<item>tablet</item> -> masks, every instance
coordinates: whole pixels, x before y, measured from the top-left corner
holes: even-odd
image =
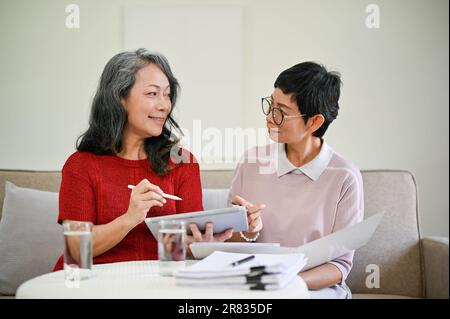
[[[218,233],[222,232],[229,228],[233,228],[233,231],[246,231],[248,228],[247,209],[242,206],[234,206],[229,208],[217,209],[197,212],[168,215],[146,218],[145,222],[155,238],[157,239],[158,227],[158,222],[164,220],[181,220],[186,222],[187,234],[191,234],[190,228],[187,227],[189,223],[195,223],[199,227],[200,231],[204,232],[206,223],[211,222],[213,223],[213,232]]]

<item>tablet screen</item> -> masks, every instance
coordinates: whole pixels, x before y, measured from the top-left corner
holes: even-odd
[[[200,231],[204,232],[206,223],[211,222],[213,223],[213,233],[220,233],[229,228],[233,228],[233,231],[244,231],[248,229],[247,210],[244,206],[235,206],[228,208],[218,209],[188,213],[184,213],[147,218],[144,220],[155,238],[157,238],[158,222],[164,220],[184,220],[187,226],[191,223],[195,223],[199,227]],[[186,227],[187,230],[187,234],[191,234],[190,228]]]

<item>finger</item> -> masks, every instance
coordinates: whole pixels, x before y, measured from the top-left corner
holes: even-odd
[[[135,190],[139,193],[145,193],[151,191],[153,191],[160,194],[161,196],[163,193],[163,192],[160,188],[160,187],[151,183],[146,179],[144,179],[132,190],[135,191]]]
[[[167,244],[168,240],[168,238],[167,234],[162,234],[162,238],[163,244]]]
[[[173,237],[176,235],[168,234],[164,234],[163,237],[163,242],[164,244],[168,244],[172,242],[172,240],[173,242],[175,238]]]
[[[233,203],[243,206],[253,206],[253,204],[247,201],[243,198],[238,195],[236,195],[233,200]]]
[[[190,225],[189,223],[189,228],[190,228],[195,241],[202,241],[202,235],[198,228],[199,227],[195,224],[191,223]]]
[[[231,238],[233,233],[233,229],[230,228],[225,231],[221,233],[214,235],[214,239],[217,241],[224,241]]]
[[[206,224],[205,236],[206,241],[212,241],[213,239],[213,223],[210,223],[210,222]]]
[[[171,253],[173,250],[173,241],[169,239],[170,240],[165,243],[166,251],[167,253]]]
[[[248,218],[252,218],[254,219],[261,216],[262,210],[256,210],[258,211],[251,212],[247,212],[247,216]]]
[[[159,194],[153,191],[151,191],[146,193],[138,195],[137,198],[139,200],[145,201],[152,200],[157,200],[164,204],[168,201],[167,200]]]
[[[191,243],[195,241],[193,237],[194,236],[189,235],[185,235],[185,241],[187,246],[191,244]]]
[[[133,188],[132,192],[137,193],[142,193],[146,192],[148,187],[151,185],[152,185],[147,179],[143,179]]]
[[[259,205],[255,205],[248,208],[248,212],[247,213],[248,215],[253,214],[260,212],[267,207],[266,206],[265,204],[261,204]]]
[[[261,222],[259,221],[255,221],[251,223],[250,223],[249,227],[248,232],[254,232],[254,230],[259,228],[261,224]]]
[[[261,218],[260,216],[260,212],[259,214],[254,213],[256,214],[253,214],[248,216],[249,223],[251,223]]]
[[[222,239],[223,241],[227,240],[231,238],[233,234],[233,229],[230,229],[226,230]]]
[[[158,206],[161,207],[165,204],[157,200],[151,200],[149,201],[142,201],[142,208],[145,209],[149,209],[154,206]]]

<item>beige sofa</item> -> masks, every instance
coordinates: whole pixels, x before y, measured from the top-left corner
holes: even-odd
[[[448,238],[436,237],[422,238],[420,231],[420,223],[418,217],[417,188],[414,178],[410,172],[395,170],[371,170],[362,172],[364,182],[365,200],[365,218],[381,211],[386,211],[385,216],[373,237],[367,245],[356,252],[354,260],[354,266],[347,282],[353,293],[353,298],[401,298],[405,297],[420,298],[448,298],[449,294],[448,277],[449,273],[448,258]],[[59,188],[61,177],[59,172],[18,171],[0,170],[0,207],[3,207],[5,181],[10,181],[19,186],[57,192]],[[212,193],[225,197],[233,175],[232,171],[225,170],[221,171],[202,171],[202,183],[204,190],[221,189]],[[379,285],[372,285],[370,280],[379,269]]]

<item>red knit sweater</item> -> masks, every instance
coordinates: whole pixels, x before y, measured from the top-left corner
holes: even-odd
[[[158,176],[152,169],[147,160],[128,160],[112,155],[99,156],[86,152],[76,152],[67,159],[62,171],[62,179],[59,196],[59,209],[58,224],[65,220],[89,221],[96,225],[107,224],[123,214],[128,210],[131,190],[126,187],[130,184],[136,185],[143,179],[147,179],[153,184],[157,185],[166,193],[181,197],[183,201],[175,201],[168,199],[166,204],[162,207],[156,206],[149,210],[147,217],[198,211],[202,210],[202,196],[199,166],[193,156],[189,152],[190,162],[176,165],[170,162],[172,168],[166,175]],[[157,259],[157,241],[153,236],[144,221],[129,232],[119,244],[99,256],[94,257],[94,264],[117,262],[124,261]],[[54,268],[54,271],[63,269],[63,259],[61,255]]]

